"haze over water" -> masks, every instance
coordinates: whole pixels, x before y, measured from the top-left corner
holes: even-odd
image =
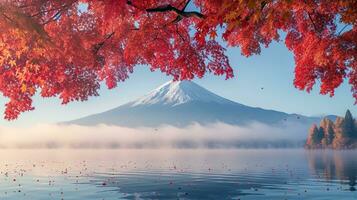
[[[124,199],[267,199],[355,199],[357,195],[356,189],[357,163],[356,151],[306,151],[301,149],[259,150],[179,150],[175,149],[141,150],[128,149],[112,150],[97,149],[67,150],[60,149],[48,150],[20,150],[2,149],[0,153],[0,200],[31,199],[73,199],[101,200]]]

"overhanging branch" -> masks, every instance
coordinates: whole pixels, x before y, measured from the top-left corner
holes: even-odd
[[[185,11],[186,8],[190,1],[191,0],[188,0],[185,5],[183,9],[181,10],[169,4],[160,6],[153,8],[149,8],[144,10],[149,13],[153,13],[160,12],[160,13],[167,12],[174,12],[178,15],[176,19],[172,22],[175,23],[176,23],[180,21],[184,18],[195,17],[195,18],[204,19],[205,17],[202,13],[195,11]],[[130,1],[127,1],[127,4],[136,8],[138,7],[134,5],[132,1],[128,0]]]
[[[204,15],[200,13],[195,11],[191,11],[187,12],[183,10],[180,10],[175,7],[174,7],[169,4],[167,5],[161,6],[154,8],[146,9],[146,11],[150,13],[151,12],[165,12],[172,11],[179,15],[179,16],[184,17],[194,17],[202,19],[206,17]]]

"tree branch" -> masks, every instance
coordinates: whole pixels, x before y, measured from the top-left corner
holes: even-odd
[[[191,1],[192,0],[188,0],[185,5],[181,10],[184,11]]]
[[[64,12],[69,9],[72,5],[76,3],[79,0],[75,0],[70,3],[71,4],[66,4],[61,6],[54,9],[49,9],[51,10],[43,11],[41,14],[41,12],[31,16],[32,17],[38,16],[38,15],[53,11],[57,10],[57,11],[54,15],[44,22],[43,21],[42,25],[45,25],[51,22],[58,20],[62,14],[62,12]]]
[[[307,12],[309,19],[313,25],[313,26],[315,30],[315,31],[319,33],[319,32],[316,25],[315,24],[309,12],[308,13]]]
[[[98,43],[93,46],[93,53],[96,54],[97,54],[99,50],[103,47],[106,41],[112,37],[115,33],[116,32],[111,32],[113,33],[108,34],[102,42]]]
[[[341,35],[341,33],[350,25],[348,24],[346,25],[341,29],[337,35],[337,36]]]
[[[166,12],[170,12],[170,11],[174,12],[179,16],[172,22],[176,23],[183,19],[184,18],[195,17],[200,19],[204,19],[205,17],[202,13],[194,11],[187,11],[189,12],[184,11],[188,5],[190,1],[191,0],[188,0],[185,5],[183,9],[181,10],[169,4],[160,6],[153,8],[144,9],[146,12],[151,13],[159,12],[161,13]],[[138,8],[138,7],[134,5],[132,1],[128,0],[127,3],[127,4],[132,6],[136,8]]]
[[[204,15],[200,13],[195,11],[191,11],[187,12],[183,10],[180,10],[175,7],[174,7],[169,4],[167,5],[161,6],[154,8],[146,9],[146,11],[150,13],[151,12],[165,12],[172,11],[179,15],[179,16],[188,18],[189,17],[195,17],[201,19],[205,18],[205,16]]]

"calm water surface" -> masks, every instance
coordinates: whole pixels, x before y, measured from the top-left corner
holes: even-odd
[[[288,150],[282,150],[0,150],[0,200],[31,199],[29,200],[68,199],[103,200],[126,199],[257,199],[334,199],[357,199],[356,185],[357,169],[357,151],[318,151]]]

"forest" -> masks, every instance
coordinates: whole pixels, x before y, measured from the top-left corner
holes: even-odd
[[[322,119],[319,126],[315,124],[310,128],[308,138],[305,147],[310,149],[321,148],[344,149],[352,149],[357,148],[357,121],[353,117],[350,111],[348,109],[344,118],[340,117],[336,118],[335,123],[326,117]]]

